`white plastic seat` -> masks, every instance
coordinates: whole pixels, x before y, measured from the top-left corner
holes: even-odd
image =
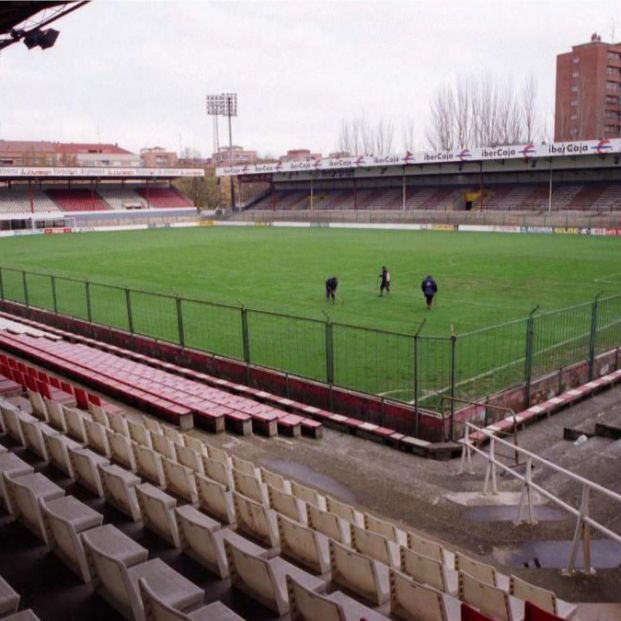
[[[459,552],[455,552],[455,570],[464,572],[477,580],[507,591],[509,590],[509,580],[508,576],[498,573],[493,566],[475,560]]]
[[[103,551],[108,555],[113,557],[129,568],[137,564],[144,563],[148,557],[148,550],[126,535],[112,524],[105,524],[105,525],[82,532],[81,537],[84,543]]]
[[[7,492],[9,496],[13,515],[21,522],[37,537],[47,543],[47,536],[39,502],[41,500],[53,500],[64,496],[64,490],[56,485],[40,473],[34,473],[17,476],[13,476],[6,473],[3,474]]]
[[[30,389],[27,389],[27,393],[30,404],[32,409],[32,413],[35,417],[41,421],[46,422],[48,421],[48,416],[46,404],[42,395],[41,394]]]
[[[207,447],[205,443],[199,438],[191,436],[186,433],[184,436],[185,440],[185,446],[197,452],[200,456],[208,455]]]
[[[207,448],[207,454],[209,458],[222,463],[227,466],[231,467],[232,464],[231,459],[227,451],[213,445],[205,443]]]
[[[67,427],[63,407],[58,403],[50,399],[44,398],[45,403],[48,416],[48,421],[51,426],[63,433],[67,433]]]
[[[20,596],[0,575],[0,616],[4,616],[8,613],[14,613],[19,606]]]
[[[162,462],[163,458],[162,455],[151,449],[139,444],[134,444],[133,447],[137,471],[141,475],[159,487],[164,488],[166,483]]]
[[[229,570],[224,547],[224,540],[228,539],[234,542],[242,542],[246,549],[258,555],[264,554],[265,550],[236,534],[228,528],[222,528],[220,523],[210,518],[190,505],[186,505],[176,509],[181,538],[183,552],[207,568],[218,577],[223,579],[229,577]]]
[[[405,621],[416,621],[420,620],[429,621],[458,621],[461,617],[459,609],[459,602],[454,598],[449,598],[433,588],[420,584],[404,574],[391,567],[390,576],[391,593],[390,598],[390,608],[392,616]],[[447,602],[451,603],[450,609],[447,611]]]
[[[111,453],[107,433],[107,427],[93,420],[86,418],[83,420],[87,438],[87,446],[110,459]]]
[[[408,530],[407,534],[407,547],[422,555],[435,560],[449,567],[454,567],[454,557],[453,553],[447,550],[439,543],[423,537]]]
[[[150,432],[160,435],[162,435],[162,427],[161,423],[151,416],[143,415],[142,420],[146,429]]]
[[[200,474],[204,474],[203,462],[202,461],[201,454],[196,451],[192,448],[179,445],[175,447],[177,462],[182,465]]]
[[[319,593],[302,585],[291,575],[287,575],[286,580],[290,606],[290,615],[291,621],[312,621],[316,620],[327,621],[358,621],[362,619],[366,621],[386,621],[387,617],[364,605],[338,591],[329,594]]]
[[[163,459],[162,463],[164,471],[166,483],[166,489],[171,492],[190,502],[190,503],[198,507],[198,494],[194,472],[188,468],[177,463],[169,459]]]
[[[247,475],[233,468],[233,475],[235,486],[235,491],[257,502],[266,506],[269,506],[269,499],[266,485],[260,481],[255,475]]]
[[[90,582],[91,577],[80,533],[84,531],[101,525],[104,516],[70,496],[66,496],[59,499],[50,501],[41,500],[45,527],[48,535],[48,543],[50,550],[56,554],[68,567],[86,583]]]
[[[224,524],[234,526],[236,523],[236,517],[232,494],[224,485],[207,477],[197,474],[195,477],[198,491],[200,508],[208,514],[214,517]]]
[[[260,474],[259,471],[252,462],[242,459],[233,455],[231,457],[232,467],[239,472],[251,477],[259,478]]]
[[[113,461],[121,465],[121,466],[134,472],[137,471],[132,441],[125,435],[117,433],[107,428],[106,433],[110,450],[110,456]],[[116,418],[121,418],[123,417],[117,416]]]
[[[289,604],[286,581],[286,575],[292,575],[296,580],[312,590],[317,590],[325,586],[325,582],[313,576],[277,557],[268,560],[251,552],[242,545],[225,539],[224,543],[231,579],[232,586],[241,590],[263,605],[274,611],[280,616],[287,614],[289,610]]]
[[[267,485],[269,505],[273,510],[290,518],[304,525],[307,525],[307,511],[306,504],[300,499],[289,493],[280,491]]]
[[[26,447],[27,443],[22,426],[22,421],[31,422],[38,422],[38,419],[14,407],[2,406],[3,417],[8,435],[18,442],[22,447]]]
[[[71,478],[74,478],[74,472],[71,462],[69,450],[82,448],[81,444],[65,435],[60,434],[48,435],[44,433],[44,439],[49,457],[52,464]]]
[[[230,491],[234,491],[235,487],[233,478],[231,465],[220,460],[215,460],[208,456],[202,456],[203,467],[205,476],[225,486]]]
[[[65,422],[67,426],[67,431],[70,436],[79,442],[86,444],[88,440],[85,427],[85,420],[90,418],[78,409],[62,406]]]
[[[176,460],[175,443],[166,436],[154,433],[151,433],[151,438],[153,446],[153,449],[159,453],[164,457],[171,460]]]
[[[282,493],[291,494],[291,485],[289,480],[284,478],[282,475],[273,472],[261,467],[260,470],[260,474],[262,482],[276,490]]]
[[[31,610],[33,609],[29,609],[20,611],[3,618],[3,621],[41,621],[39,617]]]
[[[181,547],[175,509],[177,500],[149,483],[143,483],[136,486],[136,492],[142,515],[143,522],[145,527],[154,532],[176,548]]]
[[[25,462],[13,453],[5,452],[0,455],[0,504],[10,513],[12,513],[12,509],[9,495],[5,483],[4,474],[8,475],[12,477],[17,477],[34,472],[34,468],[29,464]]]
[[[164,425],[162,427],[162,434],[169,439],[174,443],[181,446],[185,446],[185,436],[180,432],[177,429]]]
[[[326,496],[327,511],[335,514],[346,521],[357,526],[364,527],[364,518],[363,513],[357,510],[352,506],[337,500],[330,496]]]
[[[351,527],[351,544],[353,549],[372,558],[381,562],[390,567],[399,568],[400,564],[399,546],[382,535],[381,535],[352,524]]]
[[[145,426],[127,419],[127,425],[130,439],[142,446],[148,448],[152,448],[152,444],[151,435],[149,431]]]
[[[45,463],[49,463],[50,459],[48,453],[44,438],[44,431],[47,436],[60,435],[59,431],[40,421],[22,421],[22,426],[28,449],[40,457]]]
[[[520,617],[519,607],[523,613],[523,602],[516,602],[516,610],[514,613],[514,604],[511,600],[509,594],[505,591],[473,577],[463,571],[459,571],[459,599],[479,610],[485,615],[501,621],[519,621]]]
[[[364,513],[364,528],[367,530],[378,533],[390,540],[399,545],[406,545],[407,539],[404,531],[400,530],[392,523],[367,513]]]
[[[330,570],[330,560],[328,538],[317,531],[277,513],[276,517],[280,543],[280,554],[306,567],[316,574],[327,574]]]
[[[330,540],[331,577],[332,583],[346,588],[355,593],[374,606],[380,606],[386,603],[390,597],[389,575],[387,566],[355,551],[333,540]]]
[[[92,492],[101,498],[105,497],[99,466],[102,465],[110,465],[110,460],[104,457],[87,448],[68,448],[69,455],[73,471],[73,476],[78,483]]]
[[[158,558],[128,567],[114,556],[95,546],[89,538],[83,537],[91,567],[93,568],[94,582],[97,592],[126,618],[136,621],[145,621],[145,614],[138,588],[138,582],[142,577],[167,605],[181,609],[201,604],[205,593]]]
[[[294,481],[291,481],[291,493],[298,498],[299,498],[309,505],[316,507],[322,511],[326,511],[326,502],[325,497],[313,489],[302,485]]]
[[[278,549],[279,545],[279,538],[275,512],[263,505],[247,498],[237,493],[233,493],[233,497],[237,522],[237,530],[242,532],[254,538],[270,549]]]
[[[336,515],[319,509],[311,504],[307,504],[307,517],[309,527],[320,532],[328,537],[348,546],[351,544],[351,533],[349,524]]]
[[[159,594],[149,587],[148,582],[144,579],[140,579],[139,584],[140,592],[147,619],[154,621],[245,621],[219,601],[217,601],[186,613],[169,605],[160,598]]]
[[[577,606],[568,602],[558,599],[554,592],[533,585],[511,574],[510,579],[510,595],[520,600],[529,601],[541,609],[546,611],[563,619],[571,619],[577,610]]]
[[[128,438],[130,437],[128,422],[125,416],[118,414],[110,415],[109,413],[108,418],[110,429],[116,433]]]
[[[458,591],[458,579],[457,572],[445,566],[440,562],[436,560],[419,554],[410,548],[401,547],[401,561],[400,568],[402,572],[414,579],[418,583],[427,585],[447,594],[456,595]]]
[[[88,405],[88,409],[89,413],[94,421],[102,425],[107,428],[111,428],[109,419],[109,415],[107,411],[101,406],[96,405],[89,401]]]
[[[138,521],[141,517],[141,513],[136,494],[136,485],[141,483],[140,478],[114,464],[108,465],[99,465],[105,498],[108,503],[114,506],[129,517],[134,521]]]

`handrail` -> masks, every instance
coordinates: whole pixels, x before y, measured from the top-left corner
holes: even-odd
[[[589,516],[589,500],[591,491],[602,494],[617,502],[621,510],[621,495],[553,463],[526,449],[512,445],[486,429],[482,429],[470,423],[466,423],[464,432],[462,457],[459,474],[464,474],[466,463],[469,467],[469,471],[472,475],[472,452],[478,454],[487,460],[483,493],[487,495],[491,481],[492,494],[498,493],[496,471],[497,467],[522,483],[522,487],[516,524],[521,524],[525,508],[528,512],[527,523],[536,524],[533,514],[533,505],[532,490],[537,492],[571,515],[577,518],[566,573],[573,573],[576,569],[578,544],[582,541],[584,566],[583,571],[590,574],[594,573],[591,563],[591,544],[590,531],[591,527],[618,543],[621,543],[621,534],[616,533]],[[581,486],[581,500],[579,508],[572,506],[541,485],[534,482],[532,477],[533,463],[563,475]],[[521,474],[497,460],[495,456],[496,444],[505,445],[511,447],[526,459],[525,475]],[[489,439],[489,450],[486,451],[478,447],[469,439],[472,432],[484,435]]]

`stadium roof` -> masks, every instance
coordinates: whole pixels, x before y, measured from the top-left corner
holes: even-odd
[[[9,2],[0,2],[0,34],[10,33],[10,31],[30,18],[40,12],[46,9],[61,5],[68,4],[68,2],[52,1],[43,1],[39,2],[27,1],[11,1]]]
[[[108,154],[131,154],[131,152],[118,146],[117,144],[99,143],[67,143],[44,141],[18,141],[0,140],[0,155],[12,155],[24,153],[36,153],[77,154],[99,153]]]

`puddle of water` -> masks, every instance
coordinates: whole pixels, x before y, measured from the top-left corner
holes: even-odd
[[[518,507],[508,505],[492,506],[489,505],[485,506],[475,506],[466,511],[465,518],[475,521],[516,521],[518,513]],[[538,521],[560,521],[566,519],[567,515],[559,510],[547,506],[535,505],[533,509],[534,518]]]
[[[333,495],[344,502],[351,503],[356,503],[356,497],[349,488],[341,484],[328,476],[320,474],[308,467],[297,463],[286,460],[275,459],[264,461],[266,468],[274,470],[282,475],[286,477],[293,477],[304,484],[312,487],[316,487]]]
[[[568,540],[548,540],[546,541],[527,541],[516,547],[510,548],[494,548],[491,557],[495,562],[512,567],[537,567],[557,569],[566,569],[572,542]],[[606,569],[619,567],[621,563],[621,544],[607,539],[591,540],[591,565],[597,569]],[[577,567],[581,567],[583,562],[582,549],[580,544],[577,556]]]

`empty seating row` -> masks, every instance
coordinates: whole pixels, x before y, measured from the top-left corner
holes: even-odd
[[[32,610],[25,610],[17,613],[21,597],[0,575],[0,617],[5,621],[39,621],[39,619]]]

